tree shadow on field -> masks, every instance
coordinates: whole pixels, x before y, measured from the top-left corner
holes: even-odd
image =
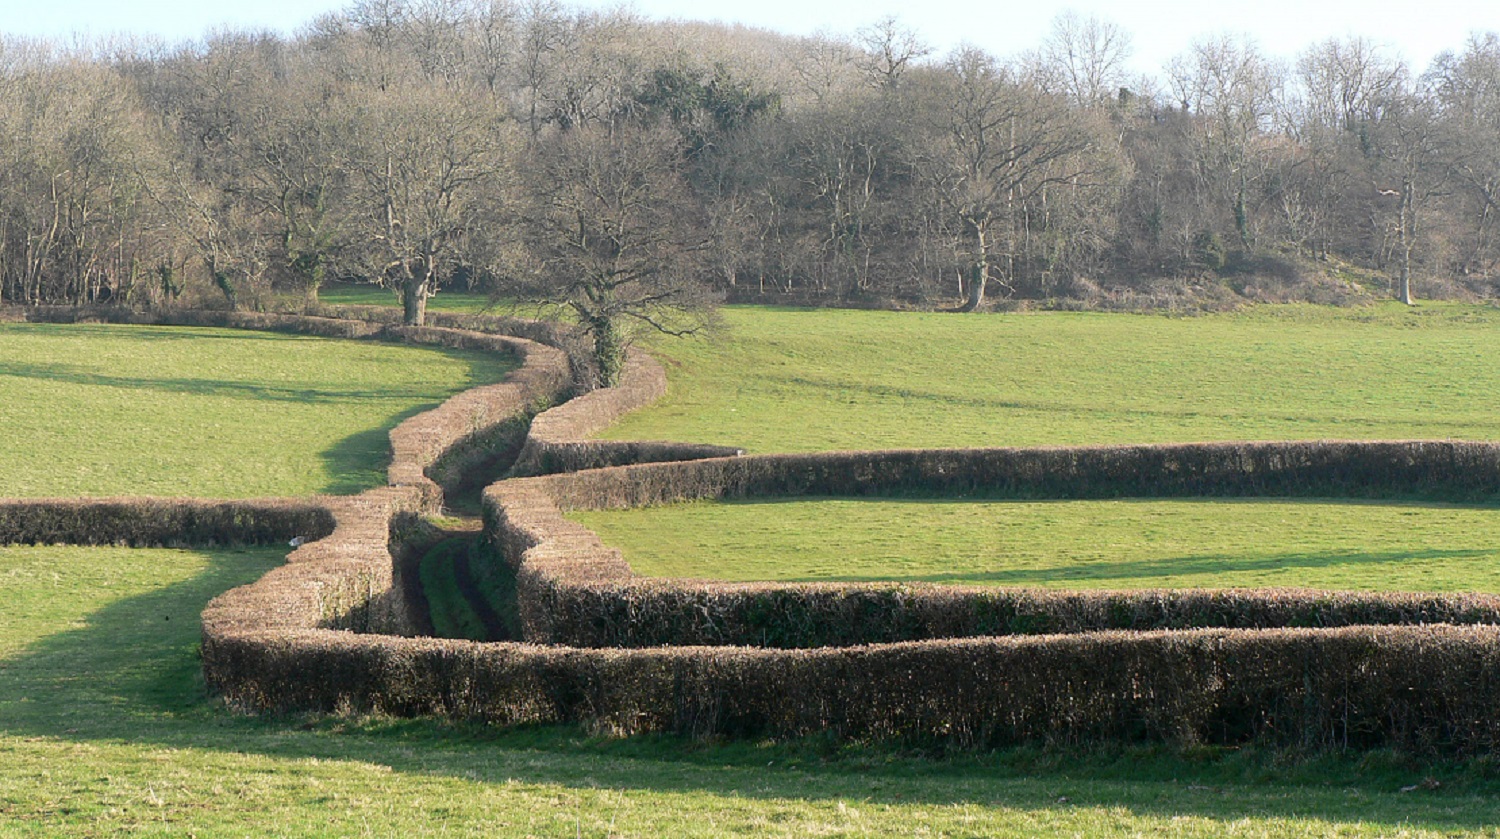
[[[192,377],[138,377],[101,374],[93,368],[77,365],[37,364],[11,360],[0,360],[0,377],[26,378],[72,384],[120,388],[125,390],[287,402],[306,404],[343,404],[370,401],[384,402],[403,399],[431,399],[431,391],[414,385],[403,388],[341,388],[329,385],[314,387],[282,387],[239,380]]]
[[[1281,571],[1296,569],[1328,569],[1344,566],[1392,564],[1423,560],[1492,559],[1496,551],[1487,549],[1429,549],[1399,550],[1385,551],[1341,551],[1289,552],[1248,556],[1243,553],[1213,553],[1137,560],[1089,562],[1058,568],[1028,568],[958,574],[946,573],[904,576],[891,574],[865,577],[858,576],[793,580],[799,582],[838,580],[844,582],[889,582],[970,583],[1022,586],[1065,582],[1070,583],[1119,581],[1124,584],[1134,580]]]
[[[398,774],[380,782],[395,793],[403,775],[447,777],[486,785],[545,784],[580,790],[699,792],[731,799],[844,802],[893,807],[906,805],[991,807],[1027,812],[1044,822],[1062,806],[1112,808],[1154,818],[1190,815],[1217,821],[1288,818],[1371,824],[1373,802],[1384,798],[1392,824],[1449,831],[1471,831],[1492,825],[1471,802],[1499,785],[1458,793],[1401,796],[1390,777],[1364,780],[1355,767],[1331,786],[1326,777],[1302,782],[1264,775],[1251,780],[1208,764],[1177,757],[1145,764],[1126,753],[1094,754],[1056,764],[1040,753],[966,753],[932,758],[885,747],[855,747],[832,744],[702,743],[670,737],[596,738],[569,727],[508,729],[426,720],[248,717],[231,712],[205,694],[196,653],[201,628],[197,617],[208,600],[229,588],[251,582],[280,561],[275,551],[210,552],[208,566],[196,574],[142,594],[120,598],[74,622],[74,628],[37,637],[19,652],[0,658],[0,734],[45,740],[258,755],[281,761],[351,761],[388,767]],[[92,770],[108,776],[108,764]]]
[[[870,401],[876,403],[927,403],[947,411],[957,406],[983,412],[1015,411],[1047,416],[1144,417],[1176,423],[1195,420],[1222,421],[1226,415],[1224,406],[1203,410],[1140,405],[1110,406],[1077,399],[1026,399],[987,397],[955,389],[950,391],[856,382],[834,377],[822,378],[762,372],[759,376],[767,382],[791,384],[796,390],[808,390],[819,393],[832,402]],[[1366,423],[1373,428],[1381,424],[1347,413],[1316,415],[1305,412],[1280,414],[1269,411],[1257,410],[1244,415],[1260,422],[1275,422],[1298,428],[1342,426],[1347,429],[1356,428],[1358,423]],[[1466,421],[1453,417],[1444,417],[1443,426],[1452,429],[1472,429],[1478,439],[1488,438],[1493,430],[1493,423],[1487,419]]]
[[[427,410],[432,406],[410,409],[397,415],[382,427],[363,431],[342,439],[319,453],[327,479],[320,493],[332,495],[353,495],[386,484],[386,471],[392,459],[389,432],[406,419]]]

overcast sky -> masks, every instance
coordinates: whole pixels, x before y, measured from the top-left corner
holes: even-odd
[[[1115,21],[1133,35],[1136,56],[1133,64],[1136,71],[1156,74],[1168,59],[1184,50],[1195,37],[1226,32],[1251,34],[1269,54],[1290,58],[1306,46],[1332,36],[1363,35],[1396,51],[1420,70],[1441,50],[1461,48],[1471,31],[1500,31],[1500,0],[1239,0],[1233,3],[1210,0],[1034,0],[1025,3],[1012,0],[766,0],[715,4],[696,0],[638,0],[626,5],[647,16],[735,21],[795,34],[810,34],[819,30],[848,33],[892,13],[942,52],[966,41],[1005,57],[1038,45],[1055,17],[1066,9]],[[341,0],[0,0],[0,32],[63,38],[76,31],[99,35],[117,32],[151,33],[173,41],[194,38],[215,26],[269,28],[291,33],[320,13],[344,7]],[[588,0],[572,4],[600,8],[622,5],[612,0]]]

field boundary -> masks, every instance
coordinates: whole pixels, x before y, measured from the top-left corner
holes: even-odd
[[[738,634],[755,627],[745,606],[770,592],[803,610],[825,598],[828,615],[849,614],[849,604],[874,616],[857,627],[912,613],[925,596],[943,615],[975,605],[972,590],[891,586],[769,586],[636,580],[622,557],[564,516],[564,510],[770,494],[986,493],[1018,497],[1156,495],[1445,494],[1469,500],[1496,497],[1500,455],[1495,445],[1463,442],[1265,443],[1090,448],[869,452],[717,458],[618,466],[496,483],[485,492],[486,534],[518,569],[523,616],[533,642],[480,643],[416,637],[403,582],[407,542],[426,538],[416,514],[430,512],[442,489],[427,471],[477,432],[472,406],[455,396],[454,409],[407,435],[393,433],[392,485],[356,496],[300,501],[326,535],[303,544],[261,580],[216,597],[203,612],[203,670],[208,686],[243,711],[371,711],[399,715],[432,714],[502,723],[580,723],[609,734],[672,731],[702,736],[826,736],[991,746],[1025,742],[1159,741],[1373,748],[1474,756],[1500,747],[1500,627],[1493,625],[1494,602],[1481,596],[1330,601],[1326,593],[1144,595],[1136,604],[1062,593],[1041,612],[1073,617],[1062,626],[1007,626],[1008,633],[799,648],[793,610],[769,613],[790,631],[766,646],[694,644],[739,621]],[[529,351],[510,382],[487,393],[490,428],[558,399],[572,386],[563,354]],[[39,541],[85,532],[115,500],[0,503],[0,522]],[[604,394],[542,420],[536,437],[542,449],[650,398],[650,385],[637,393]],[[1314,616],[1311,625],[1197,627],[1207,610],[1243,615],[1248,602],[1283,624]],[[272,324],[257,328],[305,328],[273,316],[215,316],[192,325]],[[149,499],[120,520],[124,543],[157,514]],[[1361,622],[1380,609],[1394,609],[1393,625],[1327,626],[1335,611]],[[365,338],[385,328],[316,320],[304,326]],[[1122,631],[1088,623],[1090,615],[1113,619],[1133,608],[1148,617]],[[475,340],[438,332],[405,331],[403,340]],[[665,627],[674,646],[629,646]],[[605,647],[534,643],[571,634]],[[848,592],[875,592],[893,606],[872,605]],[[212,502],[182,502],[192,510],[218,510]],[[600,449],[574,462],[620,456]],[[19,503],[50,511],[32,519]],[[1142,629],[1165,614],[1169,627]]]
[[[486,490],[487,534],[517,568],[521,618],[528,640],[585,647],[645,647],[665,644],[815,647],[1004,634],[1215,627],[1263,628],[1422,623],[1500,623],[1500,597],[1484,595],[1417,595],[1293,590],[1066,592],[925,584],[794,584],[681,581],[637,578],[617,551],[563,515],[566,510],[616,509],[704,499],[822,496],[901,496],[1077,499],[1129,497],[1444,497],[1455,501],[1500,498],[1500,445],[1449,441],[1359,442],[1325,441],[1008,449],[920,450],[767,455],[625,466],[501,482]]]
[[[630,412],[649,405],[666,394],[667,377],[660,363],[644,352],[631,350],[618,386],[590,391],[538,415],[532,422],[523,448],[512,471],[517,476],[578,472],[601,467],[642,463],[681,461],[737,456],[744,453],[740,449],[722,446],[658,441],[599,441],[590,438]]]

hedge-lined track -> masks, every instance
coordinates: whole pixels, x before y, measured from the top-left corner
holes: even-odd
[[[634,649],[383,639],[329,633],[310,622],[275,645],[245,633],[205,648],[205,669],[232,700],[256,708],[359,708],[397,714],[438,714],[503,722],[582,722],[620,733],[651,731],[782,736],[820,732],[849,737],[940,739],[987,745],[1038,740],[1157,740],[1391,746],[1465,754],[1485,751],[1498,741],[1473,687],[1500,682],[1494,630],[1486,626],[1281,628],[1117,632],[1075,624],[1076,634],[952,639],[809,649],[674,646]],[[1382,476],[1375,493],[1412,491],[1493,494],[1495,469],[1474,473],[1456,468],[1495,463],[1495,450],[1480,444],[1418,443],[1372,444],[1263,444],[1109,449],[883,453],[714,459],[608,468],[497,484],[486,492],[487,531],[519,570],[519,599],[528,637],[538,639],[570,620],[585,635],[611,626],[625,637],[662,626],[634,595],[650,588],[698,625],[729,625],[713,596],[744,586],[685,587],[631,582],[629,567],[590,532],[565,520],[559,506],[616,505],[756,492],[861,494],[940,483],[948,490],[1117,496],[1156,482],[1140,474],[1145,463],[1157,466],[1151,478],[1175,475],[1167,490],[1190,495],[1211,486],[1237,494],[1371,490],[1367,478]],[[1208,596],[1134,607],[1146,622],[1194,625],[1214,609],[1233,615],[1260,610],[1260,625],[1357,622],[1381,612],[1390,621],[1456,618],[1485,624],[1496,606],[1484,598],[1345,599],[1307,593],[1278,593],[1225,603]],[[872,622],[827,621],[824,626],[865,627],[908,613],[904,594]],[[1121,604],[1073,599],[1077,616],[1118,613]],[[785,601],[804,608],[814,587],[793,588]],[[685,620],[665,633],[675,643],[693,639]],[[932,587],[948,614],[956,592]],[[316,673],[338,673],[338,680],[308,679],[308,661]],[[558,606],[567,597],[586,605],[571,614]],[[611,620],[588,608],[615,609]],[[1046,611],[1030,630],[1045,631]]]
[[[435,713],[505,722],[583,722],[617,732],[667,730],[706,734],[796,735],[805,733],[994,744],[1029,741],[1155,740],[1389,746],[1456,754],[1474,754],[1500,746],[1490,709],[1500,682],[1500,643],[1492,627],[1424,626],[1099,631],[1084,625],[1076,634],[973,638],[798,649],[732,646],[613,649],[400,638],[413,630],[400,576],[409,567],[403,522],[441,502],[441,487],[426,472],[479,429],[441,410],[425,420],[431,434],[394,435],[393,486],[327,505],[333,533],[303,546],[261,581],[219,596],[204,612],[203,665],[208,682],[241,707],[256,709],[371,709],[396,714]],[[1444,493],[1467,498],[1494,494],[1494,450],[1476,443],[1282,444],[827,455],[796,458],[723,458],[622,467],[498,484],[487,493],[491,534],[519,566],[521,609],[529,621],[569,619],[545,599],[634,587],[627,565],[583,528],[567,526],[558,505],[610,505],[738,493],[868,493],[912,488],[1091,497],[1137,493],[1147,485],[1169,494],[1358,491]],[[1407,616],[1487,620],[1489,604],[1459,600],[1396,604]],[[520,387],[490,397],[492,427],[544,400]],[[518,378],[563,389],[569,376],[560,356],[545,372],[529,362]],[[1326,613],[1329,606],[1292,599],[1292,614]],[[1392,604],[1333,604],[1359,616]],[[637,617],[627,609],[622,627],[634,632]],[[1188,606],[1189,626],[1202,613],[1201,605]]]

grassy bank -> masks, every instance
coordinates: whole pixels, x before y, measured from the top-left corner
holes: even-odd
[[[137,326],[0,324],[0,474],[0,497],[143,495],[240,497],[351,493],[383,484],[389,456],[388,431],[404,418],[470,386],[498,381],[513,367],[509,361],[484,354],[246,331]]]

